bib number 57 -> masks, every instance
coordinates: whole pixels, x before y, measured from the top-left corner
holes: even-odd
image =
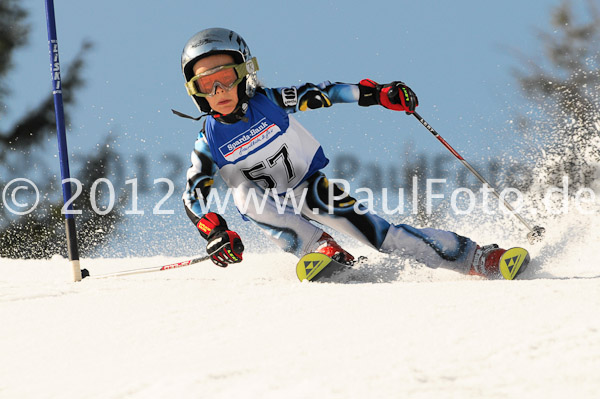
[[[267,159],[266,162],[262,161],[249,168],[243,169],[241,171],[248,180],[262,183],[261,186],[265,186],[272,189],[276,187],[277,183],[271,174],[264,173],[268,168],[270,169],[276,166],[277,164],[282,163],[286,173],[288,183],[292,181],[295,176],[293,166],[289,156],[289,152],[286,144],[283,144],[279,150],[272,156]]]

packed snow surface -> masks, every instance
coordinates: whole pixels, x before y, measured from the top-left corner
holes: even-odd
[[[369,255],[369,264],[327,283],[299,283],[294,274],[295,257],[274,250],[246,253],[244,262],[224,269],[205,263],[149,274],[70,282],[68,262],[60,257],[44,261],[0,260],[0,354],[0,398],[356,398],[395,397],[418,398],[597,398],[600,392],[600,306],[599,233],[593,217],[565,219],[550,227],[545,243],[530,248],[534,259],[520,281],[488,281],[385,256],[363,247],[351,248],[354,253]],[[82,264],[94,274],[160,265],[183,259],[167,257],[119,259],[85,259]],[[567,234],[576,226],[587,234]]]
[[[412,260],[385,255],[342,238],[352,254],[369,256],[368,262],[326,283],[299,282],[295,275],[295,258],[270,246],[245,253],[243,262],[224,269],[205,262],[173,270],[104,279],[88,278],[74,284],[67,261],[59,256],[49,260],[0,260],[0,354],[0,398],[371,398],[380,397],[435,398],[597,398],[600,392],[600,234],[597,204],[593,204],[585,215],[576,212],[543,220],[547,233],[543,243],[528,246],[523,229],[510,215],[470,224],[470,230],[460,232],[482,243],[498,242],[503,248],[519,245],[529,248],[533,261],[517,281],[487,280],[423,266]],[[92,276],[119,271],[164,265],[187,259],[163,256],[155,257],[81,259]]]

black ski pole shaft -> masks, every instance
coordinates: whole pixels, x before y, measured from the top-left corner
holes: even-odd
[[[531,243],[541,240],[545,230],[542,226],[532,226],[500,195],[494,187],[458,153],[429,123],[416,112],[413,112],[413,116],[431,133],[478,179],[481,183],[488,186],[496,197],[503,202],[507,209],[509,209],[511,212],[529,231],[527,235],[528,239]]]

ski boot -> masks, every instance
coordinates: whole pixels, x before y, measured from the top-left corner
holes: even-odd
[[[321,253],[327,256],[340,263],[347,265],[353,265],[355,261],[354,257],[349,253],[340,247],[330,235],[324,232],[323,233],[317,242],[317,248],[315,252]]]
[[[500,248],[496,244],[492,244],[481,247],[478,245],[476,249],[472,265],[468,273],[468,274],[480,276],[492,279],[497,279],[501,277],[499,264],[501,256],[507,251]]]

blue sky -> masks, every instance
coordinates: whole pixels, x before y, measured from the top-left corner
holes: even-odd
[[[368,77],[381,82],[403,80],[414,88],[420,99],[419,110],[447,140],[466,151],[475,151],[468,142],[487,142],[507,133],[505,122],[511,118],[509,106],[522,100],[508,68],[517,64],[509,49],[518,49],[536,59],[540,52],[535,37],[535,28],[546,28],[550,9],[559,2],[554,0],[527,2],[512,0],[500,2],[376,1],[367,3],[355,1],[249,2],[225,1],[214,2],[184,1],[155,2],[107,0],[103,2],[56,1],[55,5],[61,58],[64,68],[85,38],[96,44],[88,59],[87,86],[80,94],[80,102],[72,112],[73,123],[69,130],[69,142],[74,152],[84,149],[110,130],[119,135],[119,149],[124,152],[141,151],[157,152],[166,150],[188,152],[198,127],[169,113],[171,108],[194,114],[195,108],[184,90],[179,61],[182,47],[190,36],[201,29],[214,26],[228,27],[243,35],[260,64],[259,78],[269,87],[327,80],[353,82]],[[302,114],[301,119],[332,153],[339,150],[362,151],[361,156],[395,159],[394,149],[408,140],[414,140],[424,151],[437,151],[438,143],[414,120],[402,114],[376,108],[366,109],[347,104],[330,109]],[[38,1],[24,0],[23,5],[30,11],[31,43],[19,52],[10,84],[15,94],[5,117],[10,120],[34,105],[37,97],[48,93],[50,86],[44,5]]]
[[[513,151],[512,144],[520,139],[509,122],[524,102],[509,68],[519,66],[511,51],[517,50],[534,60],[543,57],[535,35],[537,29],[547,29],[551,9],[559,4],[559,0],[485,2],[481,1],[304,1],[300,2],[264,1],[143,1],[139,0],[90,2],[57,0],[55,6],[60,54],[63,68],[72,60],[82,41],[89,38],[96,45],[87,58],[86,86],[79,94],[79,102],[71,111],[72,123],[68,128],[69,151],[73,154],[88,152],[110,132],[117,150],[124,154],[124,162],[131,166],[136,155],[145,154],[152,160],[159,160],[164,154],[181,159],[183,167],[174,198],[183,190],[184,174],[199,125],[171,114],[170,108],[193,114],[197,111],[184,89],[180,66],[181,51],[188,38],[201,29],[218,26],[233,29],[244,37],[260,64],[259,78],[267,86],[275,87],[327,80],[353,83],[367,77],[382,83],[401,79],[413,88],[420,100],[419,112],[468,160],[477,162]],[[321,110],[302,113],[298,118],[321,142],[330,159],[341,153],[352,153],[367,162],[383,165],[401,162],[412,154],[406,154],[407,143],[412,143],[415,153],[445,153],[444,148],[412,117],[378,107],[365,108],[344,104]],[[23,0],[22,4],[30,13],[29,22],[32,28],[29,44],[18,52],[9,84],[14,93],[0,127],[6,127],[51,91],[44,2]],[[153,165],[150,178],[164,177],[169,166]],[[52,156],[56,145],[50,142],[46,149]]]

